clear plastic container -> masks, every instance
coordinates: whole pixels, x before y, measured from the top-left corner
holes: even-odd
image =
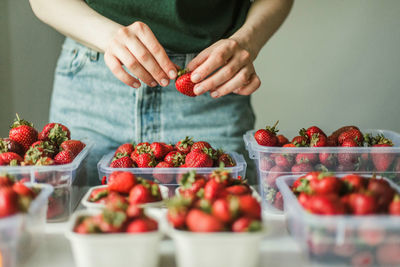
[[[134,234],[123,233],[109,234],[78,234],[73,231],[77,218],[83,216],[99,214],[102,210],[85,210],[77,212],[71,217],[69,229],[66,233],[66,237],[70,240],[73,254],[77,267],[128,267],[132,266],[149,267],[154,267],[158,266],[159,258],[159,243],[161,242],[162,234],[160,231]]]
[[[301,147],[297,148],[289,147],[268,147],[259,145],[254,138],[255,131],[248,131],[244,136],[245,146],[249,153],[249,157],[254,160],[257,167],[257,171],[262,199],[262,208],[264,213],[282,213],[282,202],[280,196],[276,197],[279,191],[276,185],[276,180],[279,176],[306,173],[312,170],[330,171],[336,173],[375,173],[382,174],[398,184],[400,180],[400,134],[392,131],[384,130],[366,130],[362,133],[370,133],[374,135],[383,134],[394,142],[394,147]],[[310,157],[315,158],[309,166],[310,169],[302,171],[294,170],[293,172],[291,168],[284,168],[276,166],[276,160],[277,156],[283,156],[290,162],[290,166],[294,165],[297,157],[302,158],[306,158]],[[384,172],[377,170],[372,160],[373,154],[386,154],[393,158],[391,166]],[[321,165],[321,158],[323,157],[325,165]],[[342,163],[347,163],[344,165],[339,163],[339,158]],[[396,162],[398,166],[396,170]]]
[[[32,201],[28,211],[26,214],[20,213],[6,218],[0,219],[0,266],[5,267],[13,267],[17,265],[17,263],[23,263],[33,252],[41,238],[46,220],[47,200],[53,191],[52,185],[40,184],[26,183],[30,187],[34,186],[42,188],[40,194]]]
[[[400,266],[400,216],[379,215],[371,216],[327,216],[317,215],[306,212],[299,203],[289,187],[300,176],[285,176],[281,177],[277,180],[277,184],[284,199],[284,208],[286,215],[288,228],[290,233],[301,245],[303,252],[307,255],[311,265],[316,266],[383,266],[387,267],[392,266]],[[391,185],[400,193],[400,187],[387,179]]]
[[[105,155],[99,162],[98,165],[99,178],[101,181],[104,176],[108,178],[111,173],[115,171],[128,171],[138,176],[158,183],[167,186],[169,189],[170,196],[174,195],[175,191],[179,184],[179,180],[181,179],[182,175],[186,173],[191,170],[196,170],[197,173],[206,175],[211,173],[218,168],[217,167],[207,168],[113,168],[109,167],[115,152],[111,152]],[[226,169],[231,171],[233,177],[239,177],[237,176],[245,177],[247,165],[243,156],[235,152],[228,152],[236,164],[236,166],[232,167],[227,167]]]
[[[105,208],[105,204],[92,202],[89,201],[90,195],[92,194],[93,190],[101,188],[105,188],[108,186],[106,185],[101,185],[103,186],[99,186],[91,187],[82,199],[81,203],[85,208],[90,209],[100,209]],[[168,199],[169,197],[169,191],[168,187],[161,185],[159,185],[160,190],[162,199],[164,200],[160,201],[139,205],[143,208],[151,207],[156,208],[160,208],[165,207],[165,205],[164,201]]]
[[[87,190],[86,168],[84,162],[93,144],[93,143],[88,140],[82,140],[86,145],[84,149],[77,156],[72,163],[63,165],[41,166],[0,166],[0,173],[7,173],[14,176],[18,180],[22,180],[26,182],[50,184],[55,189],[49,199],[49,205],[47,217],[47,222],[56,222],[65,221],[80,202],[81,198]]]

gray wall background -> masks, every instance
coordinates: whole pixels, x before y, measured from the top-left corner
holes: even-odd
[[[256,69],[262,81],[262,87],[252,97],[257,119],[257,129],[280,119],[280,131],[290,136],[295,135],[297,129],[314,124],[330,130],[346,124],[356,124],[363,128],[381,128],[394,130],[400,132],[400,70],[400,1],[396,0],[332,0],[328,1],[311,0],[307,1],[296,1],[291,14],[280,30],[263,49],[256,61]],[[37,127],[42,127],[47,120],[55,64],[59,53],[63,37],[34,17],[27,1],[0,0],[0,136],[7,135],[9,125],[16,111],[25,118],[35,122]]]

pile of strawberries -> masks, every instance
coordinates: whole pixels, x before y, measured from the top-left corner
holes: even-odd
[[[311,172],[298,178],[292,186],[292,190],[297,196],[299,203],[308,211],[315,214],[326,215],[336,215],[343,214],[360,215],[381,214],[400,215],[400,197],[399,192],[396,192],[385,179],[379,179],[375,177],[368,178],[355,174],[350,174],[340,178],[330,173],[316,172]]]
[[[44,126],[43,130],[39,133],[33,126],[31,123],[19,118],[18,114],[16,119],[11,127],[8,138],[0,138],[0,166],[14,166],[39,165],[41,166],[66,164],[71,163],[76,156],[82,151],[85,146],[85,144],[78,140],[70,140],[70,130],[65,126],[58,123],[50,123]]]
[[[136,176],[129,172],[118,171],[111,173],[108,180],[107,187],[98,188],[93,190],[88,200],[91,202],[104,204],[115,203],[115,205],[129,205],[127,204],[136,205],[155,202],[162,201],[162,198],[159,185],[151,181]]]
[[[214,149],[208,142],[202,141],[194,142],[192,138],[187,137],[179,141],[174,145],[161,142],[155,142],[151,143],[145,142],[134,145],[130,143],[124,144],[117,148],[111,163],[109,167],[116,168],[132,168],[136,167],[143,168],[150,168],[193,167],[210,167],[219,166],[222,164],[226,167],[231,167],[236,165],[230,155],[219,149],[219,150]]]
[[[27,212],[32,201],[39,193],[41,189],[35,188],[30,188],[26,186],[21,182],[16,182],[12,176],[6,175],[0,175],[0,218],[2,218],[13,215],[20,212]]]
[[[146,232],[157,231],[158,227],[157,221],[145,215],[142,208],[135,205],[121,205],[118,203],[110,203],[105,207],[100,214],[92,216],[83,216],[78,219],[74,228],[74,232],[81,234],[108,233],[119,233],[123,232],[130,233],[142,233]]]
[[[245,181],[238,179],[233,179],[228,171],[219,169],[212,173],[207,177],[192,171],[186,174],[181,181],[181,186],[179,189],[179,195],[169,201],[167,217],[169,222],[175,229],[192,231],[193,232],[214,232],[227,231],[240,232],[257,231],[261,230],[261,208],[259,202],[251,195],[252,191]]]

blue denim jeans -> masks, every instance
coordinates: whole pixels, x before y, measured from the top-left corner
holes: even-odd
[[[87,167],[90,185],[99,184],[96,166],[101,156],[125,142],[161,141],[174,143],[186,136],[192,136],[196,140],[203,140],[207,141],[216,148],[222,148],[227,151],[235,151],[247,155],[242,138],[243,134],[254,127],[255,117],[250,102],[250,97],[232,94],[216,99],[211,98],[208,93],[193,98],[185,96],[177,91],[173,81],[166,87],[157,86],[152,88],[143,84],[138,90],[124,84],[114,77],[105,64],[103,55],[72,40],[67,37],[57,64],[50,111],[50,121],[63,123],[69,127],[73,138],[77,139],[88,138],[96,143],[90,154]],[[183,68],[196,55],[192,54],[184,54],[168,53],[171,60]],[[250,181],[254,182],[256,177],[248,177]]]

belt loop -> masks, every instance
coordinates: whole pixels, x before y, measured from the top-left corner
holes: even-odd
[[[94,62],[98,61],[99,57],[99,52],[93,50],[89,48],[88,50],[88,54],[91,61]]]

